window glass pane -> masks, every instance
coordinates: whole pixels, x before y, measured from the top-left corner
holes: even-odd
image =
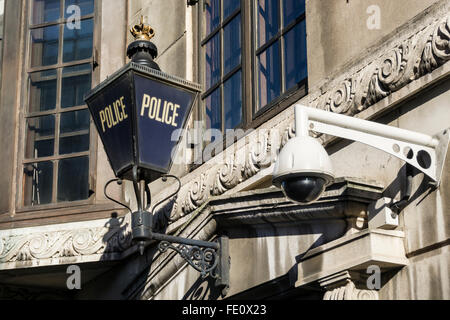
[[[48,70],[50,71],[37,72],[29,74],[30,87],[29,112],[41,112],[43,111],[54,110],[56,107],[57,75],[56,70]]]
[[[223,50],[224,58],[224,76],[229,72],[235,67],[240,64],[241,60],[241,24],[240,15],[238,15],[228,24],[224,28],[224,46]]]
[[[240,7],[240,0],[225,0],[223,5],[224,15],[223,13],[224,19],[225,19],[237,9]]]
[[[93,19],[88,19],[86,20],[82,20],[78,29],[76,27],[66,24],[64,28],[63,56],[63,62],[69,62],[79,60],[87,59],[92,57],[93,43]]]
[[[80,65],[71,67],[67,67],[63,69],[62,89],[61,100],[61,108],[67,108],[77,106],[81,106],[85,104],[83,97],[91,88],[91,65],[89,64]]]
[[[211,40],[207,42],[206,47],[206,73],[205,77],[206,81],[206,91],[210,88],[220,80],[220,38],[218,33]]]
[[[233,129],[237,127],[242,121],[242,88],[241,71],[239,71],[224,83],[224,103],[225,125],[225,130],[229,129]]]
[[[48,204],[52,202],[53,176],[53,162],[41,162],[39,163],[29,164],[24,166],[24,184],[23,193],[24,205],[28,206],[32,206]]]
[[[306,25],[305,21],[302,21],[286,34],[285,39],[285,81],[287,90],[293,87],[307,77],[307,63],[306,40]]]
[[[305,0],[285,0],[283,1],[284,9],[283,7],[284,26],[286,26],[297,18],[302,14],[305,12]]]
[[[33,0],[32,24],[38,24],[50,22],[58,20],[60,16],[60,0]]]
[[[59,154],[68,154],[87,151],[89,150],[89,143],[90,133],[89,129],[90,123],[90,115],[87,109],[86,110],[64,113],[61,114],[60,127],[60,131]]]
[[[79,157],[77,158],[65,159],[59,161],[58,176],[58,202],[73,201],[84,200],[89,198],[89,185],[88,181],[89,171],[89,157]]]
[[[94,10],[94,0],[65,0],[65,17],[68,18],[72,16],[73,15],[78,13],[77,8],[72,6],[77,6],[80,10],[81,16],[86,16],[84,15],[92,14]]]
[[[222,132],[222,126],[221,103],[221,98],[220,89],[216,89],[207,97],[205,101],[206,109],[206,129],[216,129]],[[207,137],[207,140],[212,142],[211,137]]]
[[[51,115],[47,116],[27,119],[26,146],[25,158],[29,159],[33,159],[51,156],[55,155],[54,154],[54,146],[55,124],[55,115]]]
[[[220,23],[220,0],[210,0],[206,2],[205,1],[206,15],[206,35],[209,35]],[[229,0],[225,0],[225,2],[227,1]]]
[[[279,1],[273,0],[258,0],[257,12],[258,22],[258,46],[260,47],[268,41],[277,34],[279,27]]]
[[[262,53],[258,56],[258,73],[259,95],[259,108],[263,107],[269,103],[274,99],[279,96],[281,92],[280,69],[280,65],[279,42],[277,41]]]
[[[31,67],[54,65],[58,62],[59,31],[59,26],[56,25],[47,27],[34,29],[31,32]]]

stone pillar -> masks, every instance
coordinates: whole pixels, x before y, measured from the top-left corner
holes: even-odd
[[[319,280],[319,285],[327,290],[324,296],[323,300],[379,300],[379,296],[377,290],[371,290],[357,289],[357,284],[359,288],[360,287],[364,287],[366,283],[362,278],[360,274],[348,271],[344,271]]]

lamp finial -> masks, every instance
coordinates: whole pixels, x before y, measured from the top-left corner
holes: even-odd
[[[140,23],[132,27],[130,31],[133,36],[136,40],[144,40],[149,41],[155,36],[155,32],[154,29],[150,26],[145,24],[144,21],[144,16],[142,15],[141,14]]]

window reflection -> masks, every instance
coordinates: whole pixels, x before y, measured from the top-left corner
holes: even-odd
[[[24,205],[29,206],[44,205],[52,202],[53,182],[53,162],[48,161],[48,162],[31,163],[24,166]]]
[[[39,158],[52,156],[54,152],[55,119],[55,115],[48,115],[50,116],[37,117],[28,119],[27,123],[26,150],[25,155],[27,159],[35,159]]]
[[[241,70],[235,74],[231,78],[224,83],[224,103],[225,125],[225,130],[229,129],[233,129],[240,125],[242,121],[242,91],[241,82],[242,84],[241,75]]]
[[[206,91],[210,88],[220,80],[220,42],[219,33],[206,43]]]
[[[29,112],[36,112],[52,110],[56,108],[56,102],[57,74],[56,70],[51,70],[47,71],[31,73],[29,76],[30,93],[29,106]]]
[[[241,60],[241,18],[238,14],[233,20],[224,27],[224,46],[223,50],[224,58],[224,74],[229,73],[234,68],[240,64]]]
[[[88,199],[89,195],[89,184],[88,180],[89,174],[89,157],[78,157],[76,158],[64,159],[59,161],[58,174],[58,192],[57,196],[58,202],[76,201]]]
[[[211,93],[205,100],[206,110],[206,129],[216,129],[220,131],[222,130],[222,124],[221,105],[221,101],[220,103],[221,98],[220,89],[217,89]],[[206,137],[211,142],[213,142],[212,137]]]
[[[63,71],[62,87],[61,102],[61,107],[65,108],[84,105],[84,94],[91,89],[91,64],[84,64],[76,66],[64,68]]]
[[[286,89],[289,90],[307,77],[307,63],[306,59],[307,55],[306,48],[306,30],[305,21],[302,21],[286,34],[285,39],[285,77]]]
[[[68,11],[69,7],[74,5],[79,7],[81,11],[81,16],[92,14],[94,10],[94,0],[65,0],[65,17],[67,18],[71,16],[72,12]]]
[[[274,99],[279,96],[281,92],[280,71],[279,43],[275,41],[275,43],[258,56],[258,60],[259,78],[259,106],[262,107],[266,105]]]
[[[33,0],[33,4],[32,24],[39,24],[46,23],[58,20],[60,16],[60,0]]]
[[[223,9],[224,11],[223,16],[224,14],[224,19],[228,18],[233,12],[239,8],[240,4],[240,0],[225,0],[223,4],[224,8]]]
[[[46,66],[56,64],[58,61],[59,33],[59,26],[51,26],[47,27],[34,29],[31,32],[31,67]]]
[[[89,59],[92,55],[93,45],[93,19],[81,20],[81,25],[79,29],[71,27],[65,24],[64,31],[63,54],[63,62],[69,62],[77,60]]]
[[[60,129],[59,154],[62,155],[75,153],[87,151],[89,150],[90,128],[90,115],[88,110],[80,110],[82,111],[69,112],[61,114]]]
[[[258,18],[258,47],[263,45],[272,38],[278,33],[279,25],[279,20],[278,1],[272,0],[258,0],[258,10],[257,14]]]
[[[284,0],[283,3],[284,7],[283,14],[284,26],[287,26],[302,14],[305,12],[305,0]]]
[[[213,30],[219,26],[220,22],[220,0],[208,0],[210,1],[205,3],[206,13],[206,34],[210,34]],[[224,0],[226,2],[230,0]]]

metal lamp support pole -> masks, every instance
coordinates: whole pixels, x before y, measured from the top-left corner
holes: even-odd
[[[137,243],[141,255],[143,255],[145,250],[146,244],[151,241],[159,241],[158,250],[163,253],[170,249],[179,254],[191,266],[201,274],[203,278],[210,276],[216,279],[216,286],[227,288],[229,284],[229,261],[228,238],[223,236],[218,238],[216,242],[210,242],[191,239],[174,236],[153,232],[153,214],[147,211],[150,207],[150,192],[147,181],[139,181],[139,176],[138,167],[133,167],[133,185],[136,196],[138,208],[136,212],[132,212],[132,237],[134,242]],[[176,193],[156,204],[154,209],[167,200],[177,194],[180,189],[179,187]],[[167,176],[176,178],[181,186],[181,183],[177,177],[173,176]],[[142,193],[145,188],[145,195]],[[147,202],[144,207],[144,200]],[[177,243],[179,246],[172,245]]]

